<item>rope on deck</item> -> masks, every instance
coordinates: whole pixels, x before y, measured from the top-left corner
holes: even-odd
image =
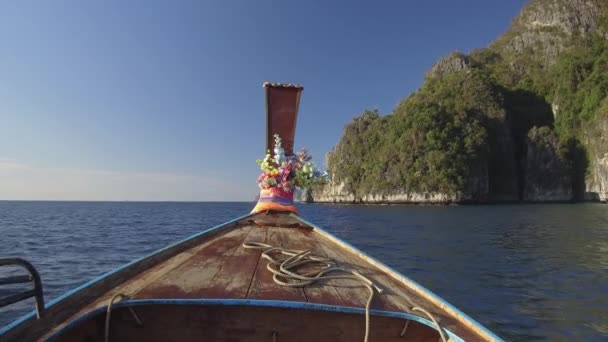
[[[301,288],[312,284],[320,280],[347,279],[358,281],[369,290],[369,296],[365,308],[365,329],[364,342],[368,342],[370,330],[370,309],[375,293],[382,294],[383,290],[372,281],[355,270],[338,266],[336,261],[329,258],[313,255],[311,250],[290,250],[259,242],[244,242],[243,247],[247,249],[255,249],[262,250],[262,258],[268,260],[267,268],[273,275],[274,282],[282,286]],[[412,305],[412,311],[421,311],[431,318],[435,324],[443,342],[448,342],[441,327],[431,313],[419,307]],[[298,269],[304,265],[316,266],[311,270],[298,273]],[[331,273],[342,273],[338,275],[327,275]],[[406,298],[410,304],[413,304],[410,298]],[[279,255],[287,256],[287,258],[280,258]],[[406,325],[403,330],[401,336],[405,333]]]

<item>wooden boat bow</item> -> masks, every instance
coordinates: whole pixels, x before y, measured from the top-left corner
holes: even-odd
[[[198,234],[133,262],[88,283],[51,302],[44,316],[37,320],[32,313],[0,331],[2,340],[13,341],[53,339],[59,341],[102,341],[108,301],[119,293],[130,299],[113,304],[110,332],[112,340],[191,341],[206,338],[219,341],[246,340],[270,341],[273,330],[280,340],[360,341],[364,335],[364,307],[369,295],[360,283],[347,279],[338,279],[308,287],[295,288],[276,285],[261,258],[262,251],[243,248],[243,242],[256,241],[291,249],[308,250],[334,260],[341,265],[355,268],[383,289],[383,293],[375,297],[371,306],[370,341],[438,341],[440,337],[432,321],[424,315],[411,311],[412,303],[429,311],[453,341],[492,341],[500,339],[464,314],[419,285],[318,227],[293,214],[279,213],[262,213],[245,216]],[[134,308],[144,327],[137,325],[128,307]],[[268,225],[262,226],[255,223],[262,215]],[[399,336],[406,325],[404,336]]]
[[[246,215],[194,235],[132,262],[87,283],[44,305],[44,314],[39,317],[33,312],[0,329],[0,341],[132,341],[137,340],[156,341],[362,341],[364,337],[370,341],[502,341],[497,336],[456,308],[420,285],[317,226],[292,213],[277,211],[265,211]],[[267,149],[272,147],[272,134],[282,135],[286,152],[292,153],[298,105],[302,86],[265,83],[267,105]],[[300,262],[304,259],[271,258],[272,267],[263,256],[274,246],[276,251],[308,251],[284,253],[289,257],[313,255],[338,269],[350,271],[351,277],[320,278],[313,282],[297,278],[297,274],[311,276],[317,271],[305,263],[287,267],[286,261]],[[275,278],[278,269],[282,271],[279,282]],[[265,248],[249,248],[254,242]],[[294,280],[307,282],[289,286]]]

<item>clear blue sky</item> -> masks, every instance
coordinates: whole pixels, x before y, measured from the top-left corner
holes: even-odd
[[[264,153],[264,99],[261,84],[267,80],[304,84],[295,147],[306,146],[322,165],[324,156],[339,139],[344,125],[365,108],[377,108],[384,113],[390,112],[400,100],[421,85],[424,74],[437,59],[455,50],[465,51],[486,46],[505,30],[526,1],[450,0],[423,1],[96,1],[12,1],[0,5],[0,199],[196,200],[251,200],[257,192],[255,159]]]

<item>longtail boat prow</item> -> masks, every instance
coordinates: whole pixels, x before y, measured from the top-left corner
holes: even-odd
[[[317,341],[502,341],[498,337],[462,312],[422,286],[299,216],[293,202],[293,189],[311,184],[324,177],[311,167],[310,158],[305,152],[293,153],[295,128],[302,86],[290,84],[265,83],[267,127],[266,138],[267,158],[258,161],[263,171],[258,181],[261,188],[258,202],[251,213],[194,235],[132,262],[86,283],[45,305],[41,289],[43,283],[32,265],[20,259],[0,259],[0,266],[19,264],[32,274],[0,279],[0,285],[32,282],[34,289],[0,300],[0,307],[31,297],[36,297],[37,310],[17,320],[0,330],[0,341],[230,341],[259,341],[272,342]]]

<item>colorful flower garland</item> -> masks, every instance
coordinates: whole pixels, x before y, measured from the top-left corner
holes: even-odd
[[[258,178],[258,183],[261,189],[279,188],[286,192],[293,192],[296,187],[303,189],[309,188],[314,185],[327,183],[328,179],[327,173],[321,171],[317,169],[306,149],[302,149],[297,155],[286,156],[282,145],[282,141],[279,135],[274,135],[275,140],[274,157],[271,154],[269,149],[264,159],[260,159],[256,161],[263,172]]]

